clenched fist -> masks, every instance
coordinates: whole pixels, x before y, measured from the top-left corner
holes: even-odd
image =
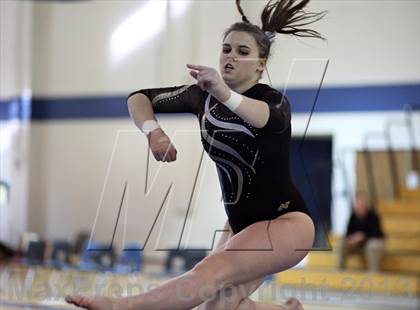
[[[176,160],[177,151],[171,142],[169,138],[164,132],[161,128],[157,128],[149,133],[148,136],[149,146],[156,160],[166,162],[171,162]]]

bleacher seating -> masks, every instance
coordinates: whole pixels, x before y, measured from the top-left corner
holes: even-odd
[[[283,285],[288,284],[293,285],[304,279],[306,284],[318,287],[326,284],[333,288],[344,290],[349,289],[349,281],[356,285],[358,290],[382,293],[384,292],[398,294],[415,294],[420,295],[420,288],[417,284],[418,277],[420,277],[420,190],[413,190],[401,189],[401,199],[381,201],[377,208],[377,212],[381,215],[383,228],[386,235],[385,255],[382,267],[383,271],[379,273],[366,273],[365,268],[365,263],[360,255],[350,255],[347,259],[347,270],[338,270],[338,253],[337,248],[342,236],[330,235],[329,240],[333,251],[311,251],[308,255],[307,266],[303,269],[293,269],[278,274],[276,280],[278,284]],[[367,281],[372,285],[365,285]]]
[[[143,250],[141,245],[136,243],[132,243],[125,246],[119,259],[114,268],[114,271],[118,273],[128,273],[141,272],[143,265]]]
[[[45,241],[40,240],[38,241],[30,241],[26,250],[24,254],[23,262],[29,265],[42,265],[44,262],[45,255],[46,245]]]
[[[115,257],[114,251],[112,247],[107,244],[93,240],[87,240],[84,245],[83,250],[81,254],[80,261],[78,268],[85,271],[112,271],[113,266]]]
[[[71,244],[68,241],[64,240],[56,240],[52,242],[52,251],[51,256],[48,260],[48,265],[52,266],[51,267],[59,269],[68,268],[72,267],[70,263],[70,258],[72,250]]]

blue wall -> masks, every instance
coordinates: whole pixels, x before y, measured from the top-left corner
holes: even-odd
[[[420,84],[402,84],[400,85],[364,86],[350,87],[324,87],[319,91],[314,88],[291,88],[286,91],[286,95],[291,103],[294,114],[298,113],[317,112],[341,112],[364,111],[394,111],[403,110],[407,104],[414,110],[420,110]],[[0,101],[0,120],[16,118],[29,118],[35,120],[66,119],[101,118],[128,117],[125,94],[120,96],[101,97],[40,98],[34,97],[31,102],[25,102],[19,98],[15,98],[8,101]]]

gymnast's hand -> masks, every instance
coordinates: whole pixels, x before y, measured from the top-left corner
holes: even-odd
[[[228,100],[230,96],[230,90],[229,88],[219,74],[216,69],[200,65],[187,64],[187,67],[193,70],[189,74],[197,80],[197,85],[204,91],[208,92],[217,99],[221,102]]]
[[[169,138],[164,132],[161,128],[157,128],[149,133],[148,136],[149,146],[154,156],[157,161],[170,162],[176,160],[177,151],[171,142]]]

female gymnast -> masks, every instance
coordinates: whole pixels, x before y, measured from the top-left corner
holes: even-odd
[[[303,309],[301,303],[292,297],[283,305],[271,305],[253,301],[249,297],[262,283],[265,276],[291,268],[303,259],[313,244],[314,236],[314,225],[301,196],[291,180],[289,168],[289,147],[291,136],[291,115],[289,102],[281,93],[265,84],[258,83],[266,66],[275,32],[279,33],[324,39],[317,31],[299,28],[321,19],[326,12],[308,13],[302,10],[310,0],[289,0],[269,1],[261,13],[262,27],[250,23],[237,0],[236,4],[243,21],[232,25],[225,31],[219,65],[221,75],[213,68],[207,66],[187,64],[191,75],[198,82],[194,85],[140,90],[131,93],[128,98],[128,107],[133,121],[147,136],[150,148],[156,160],[166,162],[176,161],[177,151],[157,122],[154,113],[195,113],[200,123],[202,145],[216,165],[221,185],[228,220],[223,234],[215,250],[191,270],[143,294],[122,298],[67,296],[65,301],[87,309],[137,309],[141,310],[172,309],[220,309],[224,310],[243,309]]]

